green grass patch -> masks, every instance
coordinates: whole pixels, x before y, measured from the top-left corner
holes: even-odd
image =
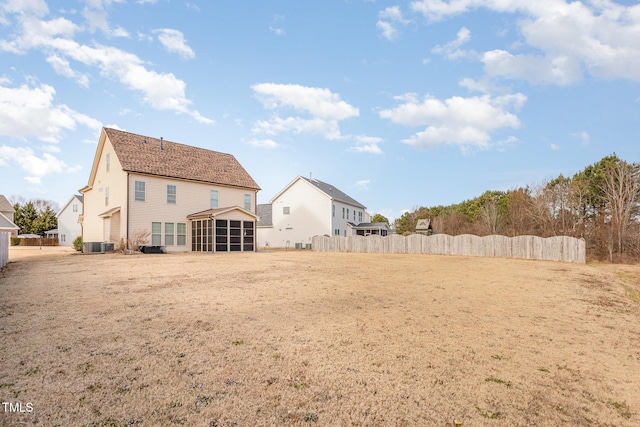
[[[507,387],[511,387],[512,385],[513,384],[509,381],[505,381],[501,379],[493,377],[489,377],[484,380],[487,382],[493,382],[498,384],[502,384],[506,386]]]

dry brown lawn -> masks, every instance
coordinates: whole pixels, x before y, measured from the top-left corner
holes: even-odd
[[[0,408],[0,425],[5,426],[328,426],[640,426],[640,266],[577,265],[548,262],[443,256],[290,252],[244,254],[106,255],[77,255],[64,252],[13,250],[10,263],[0,274],[0,399],[34,409],[20,414]]]

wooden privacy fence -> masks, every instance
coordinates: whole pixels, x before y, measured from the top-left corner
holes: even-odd
[[[3,268],[8,262],[9,249],[10,237],[10,233],[6,232],[0,232],[0,268]]]
[[[522,236],[510,237],[495,235],[481,237],[469,234],[454,236],[439,234],[428,236],[414,234],[409,236],[391,235],[383,237],[375,235],[367,236],[351,236],[347,237],[337,236],[313,236],[312,241],[312,250],[320,252],[396,253],[431,254],[515,258],[558,261],[580,263],[586,263],[586,252],[584,240],[566,236],[560,236],[545,238],[534,236]]]
[[[59,242],[58,238],[21,238],[20,241],[19,246],[58,246]]]

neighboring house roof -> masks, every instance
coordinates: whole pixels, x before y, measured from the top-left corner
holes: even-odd
[[[338,189],[334,186],[330,184],[315,179],[300,177],[318,188],[334,200],[338,201],[355,206],[360,208],[365,209],[366,207],[345,193]]]
[[[83,196],[81,195],[73,195],[65,205],[60,209],[56,215],[56,217],[59,217],[64,210],[69,206],[74,199],[79,199],[77,200],[81,203],[83,203]]]
[[[431,222],[431,220],[429,219],[418,219],[415,229],[416,230],[425,230],[432,229]]]
[[[307,178],[299,176],[289,184],[275,196],[271,199],[271,203],[282,194],[297,181],[301,179],[304,180],[318,189],[329,197],[334,200],[360,208],[366,209],[366,207],[345,193],[330,184],[314,179]]]
[[[122,166],[124,171],[160,176],[259,190],[259,186],[240,164],[233,155],[140,135],[109,128],[103,128],[104,132],[109,139]]]
[[[263,226],[264,227],[273,226],[272,215],[272,204],[258,204],[256,208],[257,208],[257,215],[260,217],[256,225],[259,227]]]
[[[0,195],[0,212],[9,212],[7,213],[13,214],[15,211],[12,205],[11,204],[4,195]]]
[[[45,235],[48,235],[59,234],[59,230],[57,229],[50,229],[52,230],[45,231]]]
[[[19,228],[13,221],[0,211],[0,229],[11,229],[18,230]]]
[[[209,218],[213,218],[219,215],[235,210],[239,211],[254,218],[258,217],[255,214],[242,208],[238,206],[232,206],[230,207],[214,208],[202,211],[187,215],[187,219],[204,218],[202,217]]]
[[[387,229],[387,231],[390,227],[388,223],[384,222],[378,222],[374,223],[360,223],[356,225],[352,223],[348,223],[354,228],[363,229]]]

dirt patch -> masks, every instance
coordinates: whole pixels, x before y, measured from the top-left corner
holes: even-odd
[[[304,251],[247,254],[103,255],[82,256],[65,253],[16,257],[0,275],[0,399],[25,408],[25,413],[0,412],[0,425],[164,426],[169,425],[220,426],[279,425],[367,426],[388,425],[605,425],[628,426],[640,424],[640,305],[634,298],[640,267],[622,268],[515,260],[417,255],[312,253]]]

